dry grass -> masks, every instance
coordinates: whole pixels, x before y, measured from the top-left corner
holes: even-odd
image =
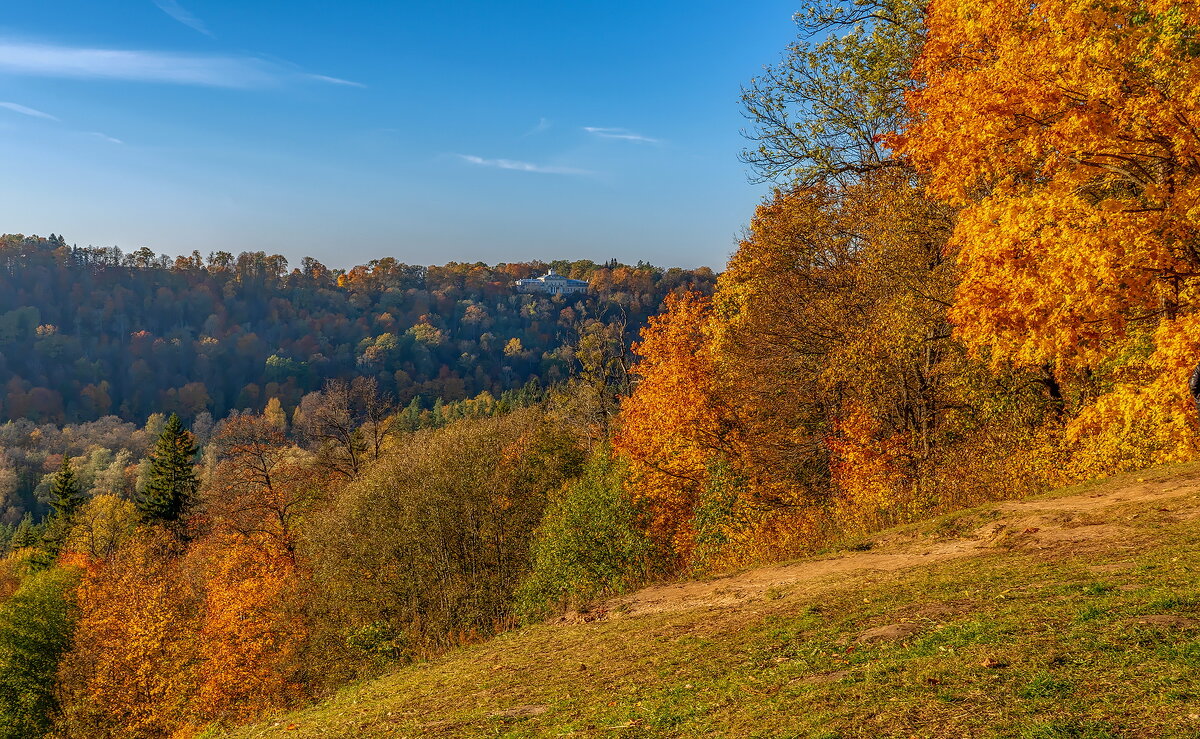
[[[890,572],[858,571],[804,587],[777,586],[734,603],[625,617],[584,624],[527,628],[343,691],[322,704],[230,733],[231,737],[773,737],[1200,737],[1200,501],[1197,466],[1142,473],[1046,496],[1043,514],[1063,516],[1064,527],[1108,525],[1110,534],[1064,545],[1032,546],[1021,537],[980,548],[978,554]],[[872,553],[893,545],[888,542],[939,541],[976,531],[1002,514],[1002,503],[885,534],[873,540]],[[1070,496],[1116,496],[1142,485],[1174,486],[1177,496],[1152,502],[1116,500],[1100,523],[1055,502]]]

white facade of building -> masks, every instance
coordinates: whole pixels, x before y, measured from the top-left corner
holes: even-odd
[[[589,282],[570,278],[557,274],[552,268],[547,274],[540,277],[534,278],[517,280],[515,284],[518,292],[540,292],[554,295],[584,293],[588,291]]]

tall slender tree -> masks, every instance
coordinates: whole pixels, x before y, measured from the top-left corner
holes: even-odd
[[[64,520],[69,520],[84,502],[85,498],[77,477],[71,464],[69,455],[64,455],[62,463],[53,478],[50,492],[51,496],[50,503],[54,510],[56,516]]]
[[[175,523],[182,519],[193,503],[199,484],[195,471],[194,462],[197,451],[193,435],[183,425],[177,414],[172,414],[159,436],[150,458],[150,474],[144,491],[137,501],[137,508],[146,522]]]
[[[32,546],[36,544],[39,536],[36,524],[33,522],[31,514],[26,513],[16,527],[10,543],[10,550],[13,551]]]
[[[50,493],[50,501],[53,511],[44,524],[42,535],[44,559],[43,564],[49,566],[62,548],[67,539],[76,511],[83,505],[85,498],[77,477],[71,464],[69,455],[64,455],[62,463],[52,477]]]

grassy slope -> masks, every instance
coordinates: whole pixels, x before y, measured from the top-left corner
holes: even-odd
[[[716,605],[567,626],[541,626],[514,632],[343,691],[325,703],[233,732],[234,737],[533,737],[537,736],[620,737],[1125,737],[1200,736],[1200,465],[1145,473],[1149,484],[1170,485],[1187,478],[1185,494],[1159,501],[1118,504],[1104,512],[1108,535],[1070,545],[1029,547],[1017,541],[994,542],[976,555],[893,572],[861,571],[803,587],[781,585],[733,606]],[[918,543],[976,532],[999,514],[993,505],[877,538]],[[1132,475],[1057,495],[1119,498]],[[898,624],[914,633],[900,639],[861,640],[865,630]]]

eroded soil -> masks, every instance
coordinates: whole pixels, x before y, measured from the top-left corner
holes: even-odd
[[[704,580],[649,587],[625,596],[614,598],[584,613],[567,614],[562,623],[578,623],[641,615],[744,604],[748,599],[769,597],[770,593],[815,591],[840,576],[863,571],[889,572],[917,567],[934,562],[992,554],[999,549],[1056,550],[1077,554],[1092,548],[1136,550],[1157,527],[1200,516],[1200,468],[1191,467],[1158,477],[1122,476],[1063,496],[1002,502],[975,514],[964,533],[895,535],[873,540],[868,551],[851,551],[735,573]]]

